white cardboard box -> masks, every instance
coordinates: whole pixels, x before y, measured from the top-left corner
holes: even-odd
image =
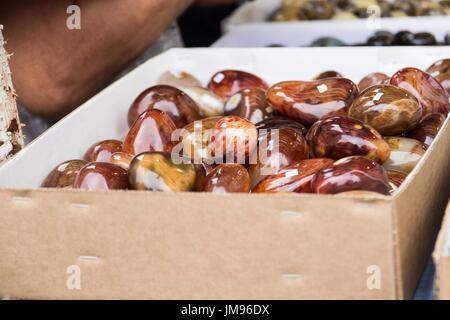
[[[215,71],[228,68],[241,69],[255,73],[271,83],[288,79],[309,79],[323,70],[334,69],[356,81],[369,72],[380,71],[390,74],[402,67],[411,66],[425,68],[436,60],[450,56],[450,47],[416,48],[413,56],[408,48],[213,49],[174,49],[152,59],[110,86],[62,120],[0,168],[0,296],[20,298],[179,299],[354,299],[400,299],[412,297],[433,245],[448,197],[446,186],[450,178],[450,164],[448,151],[450,146],[450,124],[448,119],[432,146],[395,196],[358,197],[341,195],[323,196],[308,194],[255,195],[250,194],[164,193],[130,191],[90,192],[75,190],[37,189],[44,177],[57,164],[70,158],[79,158],[92,143],[106,138],[122,138],[128,129],[126,115],[129,106],[137,94],[147,87],[153,85],[160,74],[168,69],[181,69],[196,75],[205,83]],[[81,290],[72,290],[66,284],[75,265],[81,271]]]

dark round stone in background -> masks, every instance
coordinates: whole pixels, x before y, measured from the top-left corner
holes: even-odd
[[[367,40],[367,44],[371,46],[390,46],[393,44],[394,40],[394,35],[391,33],[387,31],[377,31],[376,33]]]
[[[450,45],[450,32],[448,33],[447,33],[444,39],[444,44],[446,45]]]
[[[346,46],[346,44],[342,41],[336,38],[330,37],[321,37],[312,42],[310,46],[313,47],[322,47],[341,46]]]
[[[394,37],[394,44],[397,45],[410,45],[412,44],[414,39],[414,35],[412,32],[408,31],[400,31],[396,33]]]
[[[414,34],[414,36],[412,44],[414,45],[423,46],[427,46],[436,45],[437,43],[436,39],[433,34],[426,32],[422,32]]]

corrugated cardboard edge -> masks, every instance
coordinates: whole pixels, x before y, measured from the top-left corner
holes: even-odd
[[[450,254],[449,250],[450,238],[450,200],[447,207],[447,208],[445,217],[440,230],[433,255],[434,264],[436,269],[434,286],[436,298],[443,300],[450,300]]]
[[[426,263],[433,249],[434,242],[450,195],[445,187],[450,179],[450,165],[447,152],[441,152],[450,148],[450,117],[449,117],[430,148],[420,163],[408,177],[398,194],[394,198],[393,222],[394,226],[393,242],[396,247],[396,260],[397,294],[399,299],[408,299],[412,298]],[[437,170],[433,167],[437,164],[445,167]],[[427,197],[423,197],[423,192],[427,193]],[[436,190],[430,193],[429,190]],[[421,202],[420,199],[427,199]]]
[[[2,31],[3,27],[0,24],[0,165],[5,160],[12,156],[23,148],[23,138],[16,102],[16,94],[13,87],[11,76],[11,72],[9,68],[8,61],[9,57],[4,47],[5,42],[3,38]]]

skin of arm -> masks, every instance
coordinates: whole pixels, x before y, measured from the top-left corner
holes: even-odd
[[[7,41],[7,50],[13,55],[10,61],[15,87],[21,101],[32,113],[51,119],[58,119],[71,111],[104,87],[116,75],[153,43],[178,15],[190,4],[190,0],[83,0],[77,1],[57,0],[28,0],[8,1],[0,0],[0,24],[4,24],[4,31]],[[69,16],[66,12],[68,5],[77,4],[81,10],[81,30],[69,30],[66,25],[66,21]]]

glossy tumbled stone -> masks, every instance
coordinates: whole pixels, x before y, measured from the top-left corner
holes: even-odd
[[[42,188],[72,188],[74,182],[78,173],[81,169],[83,167],[88,163],[83,160],[71,160],[62,163],[57,166],[50,172],[41,185]]]
[[[206,165],[202,163],[200,164],[194,164],[194,168],[196,173],[196,176],[193,191],[202,192],[203,188],[207,174],[212,171],[215,167],[215,165]]]
[[[273,110],[271,106],[267,103],[265,91],[259,88],[248,88],[240,91],[229,98],[225,104],[225,115],[234,115],[248,120],[255,124],[271,116]]]
[[[434,113],[440,113],[447,115],[450,109],[449,98],[446,91],[436,79],[427,73],[415,68],[404,68],[393,75],[389,84],[400,87],[408,91],[418,99],[423,109],[423,115]]]
[[[217,116],[215,117],[210,117],[191,123],[184,127],[184,132],[181,138],[182,140],[182,149],[180,153],[185,157],[193,159],[195,164],[200,164],[204,161],[207,160],[210,164],[214,162],[213,156],[209,152],[208,145],[209,147],[209,137],[213,134],[216,123],[223,117]]]
[[[379,163],[385,162],[389,157],[390,151],[389,146],[380,134],[376,130],[359,120],[349,117],[340,116],[322,120],[314,124],[310,129],[307,135],[307,139],[309,144],[312,156],[320,158],[328,158],[337,160],[343,158],[351,156],[365,156]]]
[[[339,72],[331,70],[327,71],[325,71],[319,74],[312,79],[314,80],[318,80],[332,78],[342,78],[343,76]]]
[[[171,136],[176,127],[170,117],[164,112],[157,109],[150,109],[141,114],[129,131],[123,143],[123,152],[133,155],[148,151],[163,151],[170,152],[173,146],[172,140]]]
[[[423,1],[418,1],[417,5],[416,14],[418,16],[436,16],[445,15],[445,11],[443,7],[436,1],[426,0],[421,0]]]
[[[411,32],[406,30],[402,30],[402,31],[397,32],[394,37],[394,44],[397,45],[403,46],[406,45],[412,45],[414,37],[414,33]]]
[[[418,32],[420,33],[415,33],[411,43],[410,45],[425,46],[430,46],[437,45],[437,41],[434,35],[428,32]]]
[[[356,156],[345,158],[336,161],[332,166],[319,170],[314,176],[311,185],[313,193],[326,194],[335,194],[343,192],[358,190],[371,191],[386,195],[390,195],[390,188],[388,175],[381,165],[366,157]]]
[[[202,87],[196,86],[183,86],[179,88],[189,96],[198,106],[201,117],[207,117],[220,116],[224,114],[224,99],[215,94],[208,90]]]
[[[194,76],[184,71],[173,70],[169,70],[160,75],[160,76],[157,81],[158,86],[159,85],[167,85],[175,87],[184,86],[201,86],[201,82]]]
[[[257,129],[253,123],[243,118],[236,116],[226,116],[224,117],[210,117],[190,124],[185,127],[180,138],[182,139],[181,144],[182,150],[174,150],[175,153],[181,153],[184,157],[192,159],[195,164],[204,163],[208,164],[233,163],[246,164],[256,148],[257,142]]]
[[[428,73],[440,82],[440,83],[447,92],[449,95],[450,93],[450,59],[444,59],[436,62],[429,67],[426,71]]]
[[[349,109],[349,115],[362,121],[371,126],[383,135],[396,135],[410,130],[416,127],[422,116],[422,109],[417,99],[407,91],[398,87],[387,85],[376,85],[368,88],[357,97]]]
[[[110,163],[102,162],[93,162],[84,166],[77,175],[73,187],[77,189],[82,189],[94,191],[104,191],[111,190],[128,189],[129,186],[128,181],[128,175],[127,171],[120,167]]]
[[[248,172],[242,165],[229,163],[231,164],[221,164],[216,167],[207,175],[203,184],[202,191],[206,192],[217,193],[246,193],[250,192],[250,178]]]
[[[413,45],[419,46],[436,45],[437,41],[433,34],[426,32],[413,33],[409,31],[401,31],[395,34],[394,38],[393,45],[400,45],[415,46]]]
[[[335,0],[337,1],[332,1],[334,2],[336,7],[341,10],[346,11],[351,11],[355,9],[355,4],[353,0]]]
[[[401,0],[393,0],[395,1],[389,0],[383,0],[383,2],[387,3],[389,6],[392,14],[392,11],[398,11],[403,12],[407,15],[410,16],[414,16],[416,15],[417,5],[417,1]]]
[[[390,192],[391,194],[395,192],[402,184],[406,178],[407,176],[407,174],[406,173],[394,170],[388,170],[387,172],[389,179],[390,188]]]
[[[311,181],[315,174],[320,170],[326,167],[332,166],[335,160],[317,158],[315,159],[306,159],[288,166],[284,167],[275,174],[266,177],[256,185],[252,192],[254,193],[271,192],[301,192],[308,193],[312,192],[311,187]]]
[[[346,44],[342,41],[339,39],[331,37],[320,37],[312,42],[310,45],[312,47],[334,47],[345,46]]]
[[[130,107],[128,114],[128,121],[130,128],[142,113],[150,109],[157,109],[166,113],[172,120],[177,127],[182,127],[193,121],[200,119],[199,109],[196,103],[185,93],[177,88],[166,85],[158,85],[149,88],[142,92],[135,100]]]
[[[402,172],[407,174],[411,172],[421,159],[425,152],[423,144],[421,142],[414,139],[399,137],[384,137],[388,144],[391,150],[390,157],[383,165],[386,170],[393,170]]]
[[[232,162],[242,164],[248,163],[250,157],[254,152],[257,146],[258,138],[258,133],[255,125],[251,122],[243,118],[236,116],[226,116],[221,118],[216,122],[211,135],[208,138],[208,150],[217,163],[227,162],[226,163]]]
[[[297,12],[297,18],[300,20],[316,20],[331,19],[334,13],[334,5],[330,1],[326,0],[317,0],[313,1],[306,1],[300,8]]]
[[[413,130],[408,132],[406,135],[409,138],[417,140],[423,143],[425,149],[428,149],[431,145],[442,127],[446,119],[444,115],[439,113],[432,113],[434,114],[429,114],[422,118],[418,126]]]
[[[194,165],[189,163],[174,163],[170,154],[161,152],[146,152],[138,155],[131,161],[129,172],[129,179],[131,187],[137,190],[145,190],[167,192],[177,192],[190,191],[195,187],[196,179],[196,171]]]
[[[265,130],[278,129],[284,127],[288,127],[300,130],[305,136],[307,133],[308,129],[304,126],[298,122],[286,117],[280,116],[273,116],[268,118],[267,118],[256,124],[256,128],[259,130]]]
[[[92,145],[86,152],[84,156],[84,160],[88,162],[110,162],[111,155],[116,152],[121,152],[123,149],[123,145],[121,141],[117,140],[104,140],[99,142]]]
[[[287,81],[278,83],[271,87],[267,92],[267,99],[274,109],[283,114],[309,127],[314,123],[319,120],[339,115],[346,115],[349,107],[357,96],[358,90],[357,86],[350,80],[343,78],[333,78],[313,81]]]
[[[269,128],[259,129],[257,163],[251,163],[249,167],[252,188],[268,175],[276,174],[281,168],[308,158],[309,150],[306,140],[303,135],[301,128],[283,126]]]
[[[129,166],[133,158],[133,156],[124,152],[117,152],[112,154],[109,160],[109,162],[119,166],[126,170],[130,169],[129,168]]]
[[[392,33],[385,31],[377,31],[373,36],[369,37],[367,41],[367,45],[372,46],[390,46],[393,44],[394,40],[394,36]]]
[[[235,70],[224,70],[214,74],[208,84],[208,89],[217,95],[223,98],[223,99],[227,99],[236,93],[243,89],[256,87],[265,90],[269,87],[266,82],[257,76],[247,72]]]
[[[370,87],[374,85],[382,84],[383,81],[390,79],[391,78],[387,75],[383,73],[377,72],[373,73],[371,73],[362,78],[358,84],[359,89],[361,92],[369,87]]]

